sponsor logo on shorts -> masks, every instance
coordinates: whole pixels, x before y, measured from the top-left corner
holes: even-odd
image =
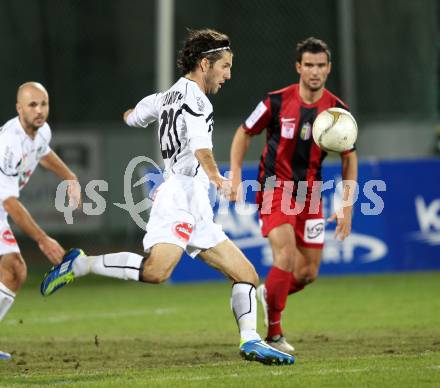
[[[183,241],[188,242],[191,236],[191,234],[193,230],[193,225],[192,225],[188,223],[178,223],[174,225],[173,230],[173,231],[176,235],[178,237],[183,240]]]
[[[17,243],[17,242],[12,231],[9,229],[7,229],[2,232],[1,231],[0,240],[3,242],[9,245],[16,245]]]
[[[324,219],[310,219],[305,221],[304,240],[306,243],[310,243],[323,244],[324,242]]]

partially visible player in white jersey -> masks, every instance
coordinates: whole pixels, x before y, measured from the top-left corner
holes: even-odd
[[[52,171],[62,179],[69,180],[69,194],[72,200],[80,204],[80,191],[78,182],[74,173],[67,167],[50,147],[51,130],[46,121],[49,113],[49,99],[47,91],[41,84],[34,82],[28,82],[18,87],[16,108],[19,115],[5,123],[0,129],[0,321],[4,318],[14,301],[17,292],[26,279],[27,271],[25,262],[20,253],[20,249],[8,223],[8,215],[12,218],[15,223],[22,231],[36,242],[43,253],[53,264],[58,264],[63,258],[65,251],[59,243],[47,235],[38,225],[19,199],[20,190],[26,185],[35,169],[40,165]],[[0,352],[0,359],[10,359],[9,353]]]
[[[168,279],[185,250],[193,257],[197,256],[211,266],[221,271],[233,281],[231,303],[240,333],[240,353],[246,359],[271,364],[293,364],[294,357],[274,349],[263,342],[256,330],[256,311],[255,288],[258,282],[258,276],[253,266],[236,246],[225,235],[220,225],[215,224],[208,194],[209,182],[215,185],[222,194],[228,196],[232,183],[220,175],[212,150],[213,110],[206,94],[216,94],[225,82],[230,79],[233,56],[227,36],[211,29],[190,31],[180,55],[179,66],[183,75],[168,91],[150,95],[139,102],[136,107],[124,113],[124,121],[131,126],[145,127],[158,120],[160,148],[166,167],[166,180],[157,190],[143,242],[146,256],[125,252],[86,257],[78,248],[66,256],[62,264],[55,267],[45,276],[41,288],[43,295],[49,295],[72,279],[90,273],[151,283],[162,283]]]

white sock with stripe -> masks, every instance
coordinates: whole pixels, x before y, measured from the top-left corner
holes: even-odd
[[[15,299],[16,294],[12,291],[2,283],[0,281],[0,320],[2,320],[12,305]]]
[[[240,333],[241,341],[247,341],[261,339],[256,330],[257,326],[257,313],[256,290],[254,285],[247,283],[234,283],[232,289],[231,304],[232,310],[238,324]]]
[[[139,272],[141,268],[144,257],[135,253],[127,252],[116,253],[94,256],[84,256],[76,259],[73,264],[73,272],[76,278],[82,276],[92,273],[99,275],[121,279],[130,280],[128,279],[139,281]]]

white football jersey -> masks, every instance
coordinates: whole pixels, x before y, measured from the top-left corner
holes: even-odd
[[[171,174],[180,174],[193,177],[202,181],[207,188],[210,184],[206,174],[193,153],[199,149],[212,149],[213,111],[213,107],[209,100],[199,87],[196,82],[182,77],[168,91],[147,96],[138,103],[133,111],[128,117],[127,121],[128,125],[138,127],[146,127],[154,121],[158,121],[159,127],[158,132],[161,152],[165,165],[165,178]]]
[[[17,116],[4,124],[0,129],[0,207],[3,200],[12,196],[18,198],[20,190],[26,185],[42,157],[48,154],[51,150],[49,146],[51,138],[51,130],[47,122],[39,129],[34,139],[29,138],[23,128]]]

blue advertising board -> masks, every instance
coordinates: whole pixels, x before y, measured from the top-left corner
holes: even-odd
[[[354,207],[352,231],[349,237],[342,243],[333,237],[335,224],[327,223],[323,256],[320,274],[343,274],[389,272],[417,270],[440,270],[440,160],[435,159],[390,161],[364,160],[359,162],[359,193]],[[255,192],[249,189],[246,196],[246,204],[232,204],[217,198],[214,208],[216,222],[222,225],[225,232],[243,251],[255,266],[260,276],[265,277],[272,262],[271,250],[266,239],[261,237],[258,215],[254,208]],[[329,189],[323,191],[323,210],[326,218],[332,214],[340,201],[340,191],[341,171],[340,162],[326,162],[323,169],[323,181]],[[172,276],[172,281],[198,281],[222,279],[222,275],[210,268],[200,260],[184,256]],[[257,164],[250,164],[243,167],[243,180],[255,180],[257,173]],[[228,170],[227,166],[223,166],[222,173]]]

